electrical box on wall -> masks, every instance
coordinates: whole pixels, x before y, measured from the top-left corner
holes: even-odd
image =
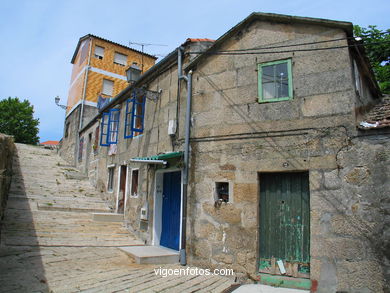
[[[169,120],[168,127],[168,135],[173,136],[176,134],[176,120]]]
[[[142,220],[147,220],[148,216],[148,212],[146,207],[142,207],[144,208],[141,208],[140,215],[141,213],[140,218]]]

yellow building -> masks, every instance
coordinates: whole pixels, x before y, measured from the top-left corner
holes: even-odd
[[[67,105],[67,116],[84,100],[84,105],[97,106],[99,96],[104,98],[109,97],[113,97],[127,86],[125,69],[134,64],[145,71],[155,64],[156,57],[150,55],[96,36],[89,34],[80,38],[71,61],[73,67],[70,84]]]
[[[144,72],[154,65],[157,58],[153,56],[94,35],[89,34],[80,38],[77,45],[71,61],[73,65],[67,103],[65,124],[64,125],[64,134],[61,142],[60,152],[63,157],[73,164],[75,163],[75,159],[80,142],[78,136],[79,130],[98,114],[98,106],[104,105],[108,98],[113,98],[129,85],[126,78],[126,69],[131,66],[135,65]]]

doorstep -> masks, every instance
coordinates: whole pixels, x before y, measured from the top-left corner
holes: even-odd
[[[179,251],[173,250],[165,247],[159,246],[133,246],[129,247],[120,247],[118,248],[127,254],[134,259],[137,264],[174,264],[179,262]]]
[[[92,218],[94,221],[105,222],[123,222],[124,220],[124,216],[123,214],[115,213],[92,213]]]

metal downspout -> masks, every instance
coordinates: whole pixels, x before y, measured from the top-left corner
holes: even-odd
[[[81,104],[80,119],[79,124],[79,128],[78,130],[80,131],[83,125],[83,120],[84,108],[86,92],[87,83],[89,70],[90,68],[90,64],[92,48],[92,40],[90,37],[90,48],[89,52],[88,61],[86,68],[85,80],[84,81],[83,94]]]
[[[186,235],[187,213],[187,204],[188,186],[189,164],[189,151],[190,153],[189,144],[190,138],[191,116],[191,108],[192,86],[192,71],[188,72],[187,76],[182,75],[182,52],[183,48],[180,47],[178,50],[178,74],[179,80],[183,79],[187,81],[187,102],[186,106],[185,129],[185,134],[184,157],[183,182],[183,189],[182,212],[182,224],[181,239],[180,260],[180,264],[184,266],[187,264],[186,257]]]

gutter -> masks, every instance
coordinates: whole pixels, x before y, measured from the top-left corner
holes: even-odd
[[[161,164],[165,166],[167,165],[167,161],[161,160],[150,160],[134,159],[130,159],[130,162],[146,163],[151,164]]]

